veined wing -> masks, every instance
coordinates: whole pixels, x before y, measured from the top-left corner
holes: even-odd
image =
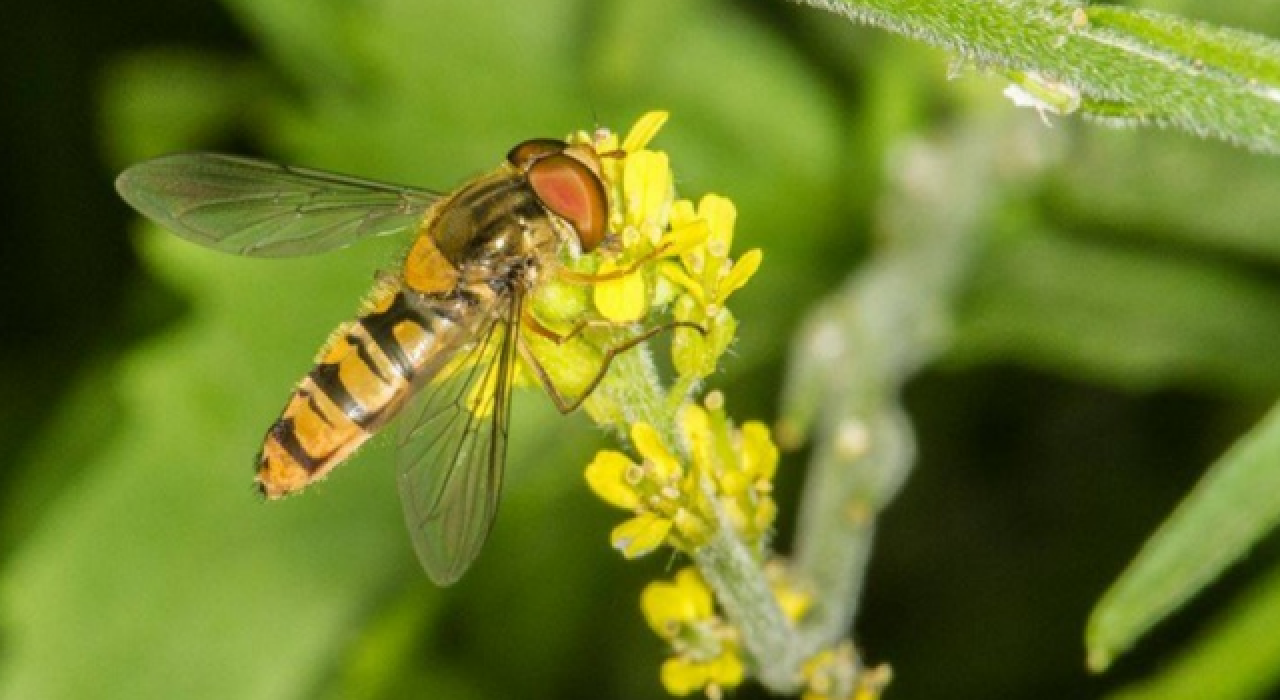
[[[516,363],[521,296],[517,293],[504,300],[480,328],[473,343],[457,361],[452,375],[422,389],[399,418],[397,446],[398,486],[407,525],[416,554],[431,579],[440,586],[454,583],[474,561],[491,530],[502,485],[508,436],[512,379]]]
[[[276,257],[309,254],[343,247],[363,237],[391,233],[415,224],[440,195],[428,191],[231,155],[196,153],[163,156],[128,168],[116,180],[117,191],[134,208],[179,236],[216,250],[249,256]]]

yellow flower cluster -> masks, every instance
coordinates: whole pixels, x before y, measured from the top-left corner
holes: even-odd
[[[702,198],[696,209],[689,200],[681,200],[674,203],[671,214],[672,228],[705,225],[708,230],[704,245],[692,247],[681,254],[679,263],[664,261],[660,267],[662,276],[676,285],[683,292],[675,299],[674,314],[678,321],[694,323],[706,330],[705,334],[686,329],[677,330],[672,352],[676,370],[684,377],[705,378],[711,374],[736,333],[737,321],[725,305],[730,295],[743,287],[759,268],[763,255],[759,248],[748,251],[736,263],[729,257],[737,208],[726,198],[712,194]]]
[[[629,436],[641,459],[637,462],[617,450],[600,451],[585,473],[590,486],[605,502],[632,511],[635,516],[613,530],[611,541],[627,558],[639,557],[666,543],[688,552],[705,542],[718,522],[716,507],[722,507],[733,527],[753,542],[761,540],[772,524],[776,511],[770,492],[778,454],[765,424],[754,421],[736,430],[724,414],[722,398],[709,402],[710,410],[686,401],[691,382],[710,376],[733,338],[737,322],[724,304],[731,294],[744,286],[761,264],[761,251],[753,250],[735,262],[730,256],[736,212],[730,200],[710,194],[698,204],[674,198],[674,179],[667,154],[646,148],[668,117],[664,112],[650,112],[641,118],[622,141],[608,131],[589,137],[598,152],[615,155],[604,159],[604,179],[610,190],[610,227],[620,247],[601,256],[592,273],[604,279],[592,285],[592,301],[599,316],[615,324],[645,319],[654,308],[670,308],[678,323],[672,343],[672,361],[681,376],[690,379],[669,397],[676,411],[676,435],[665,434],[660,427],[641,422],[630,425]]]
[[[595,272],[600,276],[630,270],[629,274],[594,285],[593,302],[600,316],[613,322],[628,322],[643,319],[653,307],[673,304],[675,320],[701,327],[702,332],[686,327],[676,331],[672,358],[680,375],[700,379],[710,375],[735,335],[737,321],[724,305],[731,294],[744,286],[759,268],[763,256],[759,248],[748,252],[735,262],[730,256],[737,210],[728,198],[707,194],[696,207],[691,201],[674,199],[674,179],[667,154],[645,148],[667,118],[666,112],[651,112],[642,117],[620,144],[616,136],[606,133],[593,142],[598,153],[619,152],[623,157],[606,159],[604,176],[611,190],[611,227],[622,245],[619,255],[604,258]],[[645,261],[662,261],[656,265],[635,267]]]
[[[804,664],[801,671],[805,684],[801,700],[878,700],[891,678],[891,672],[886,665],[868,669],[862,668],[857,660],[857,656],[851,643],[846,641],[834,647],[820,652]]]
[[[698,487],[698,473],[683,466],[653,427],[646,423],[637,423],[632,428],[630,438],[643,459],[636,464],[626,454],[611,450],[601,450],[587,467],[585,475],[590,488],[602,499],[615,506],[635,512],[635,516],[614,529],[611,535],[612,544],[628,558],[643,556],[669,540],[680,549],[689,550],[704,542],[710,530],[708,514]]]
[[[610,192],[611,246],[601,246],[601,254],[568,261],[579,272],[594,275],[589,304],[601,319],[614,325],[639,322],[659,310],[675,320],[670,359],[679,376],[671,388],[658,390],[662,415],[653,420],[632,419],[624,412],[587,409],[626,433],[636,457],[614,450],[600,450],[584,472],[590,488],[605,502],[630,512],[632,516],[613,529],[610,542],[628,559],[642,556],[666,545],[691,555],[721,533],[744,543],[760,562],[768,558],[767,541],[778,513],[772,494],[779,453],[767,425],[754,420],[736,426],[725,411],[723,394],[713,390],[701,404],[690,399],[696,386],[713,373],[735,337],[737,322],[725,303],[750,280],[760,266],[762,253],[755,249],[734,260],[731,254],[737,210],[729,199],[709,194],[696,203],[676,198],[667,154],[646,148],[667,117],[664,112],[645,114],[621,142],[612,134],[580,135],[604,155],[603,175]],[[737,630],[716,612],[712,591],[692,567],[670,580],[651,583],[642,594],[642,610],[655,632],[669,643],[673,654],[662,667],[662,683],[673,694],[682,696],[702,689],[712,699],[742,682],[746,671]],[[791,622],[799,621],[812,601],[789,581],[780,561],[768,566],[769,585]]]
[[[611,543],[629,559],[645,555],[665,543],[688,553],[705,543],[718,525],[717,508],[725,514],[728,524],[750,544],[759,544],[771,529],[777,510],[771,494],[779,454],[766,425],[755,420],[736,430],[725,414],[721,395],[714,391],[708,399],[709,408],[691,403],[681,406],[677,421],[682,449],[674,450],[654,427],[642,422],[633,425],[630,438],[641,459],[638,463],[619,451],[601,450],[587,467],[585,475],[590,488],[606,503],[634,512],[634,516],[613,530]],[[675,456],[679,453],[689,455],[685,460]]]
[[[682,696],[703,689],[712,700],[719,698],[723,690],[737,686],[744,679],[744,666],[739,649],[736,631],[715,613],[710,591],[694,568],[685,568],[670,582],[660,581],[649,584],[641,595],[641,608],[651,628],[671,645],[674,655],[662,665],[661,682],[671,694]]]

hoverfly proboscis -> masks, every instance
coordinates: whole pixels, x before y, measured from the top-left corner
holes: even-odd
[[[491,529],[503,478],[513,373],[521,359],[534,362],[519,333],[527,322],[525,299],[554,268],[563,245],[576,252],[591,252],[607,234],[608,204],[599,155],[591,144],[535,138],[515,146],[500,167],[446,194],[236,156],[200,153],[163,156],[128,168],[115,182],[120,195],[139,212],[183,238],[219,251],[260,258],[305,255],[341,248],[363,238],[412,228],[415,235],[399,270],[380,274],[359,316],[334,330],[310,373],[295,388],[281,415],[267,432],[257,464],[256,483],[267,499],[282,498],[325,476],[371,436],[395,419],[399,492],[414,549],[431,579],[442,586],[456,581],[473,562]],[[543,372],[538,374],[563,412],[582,402],[562,399]]]

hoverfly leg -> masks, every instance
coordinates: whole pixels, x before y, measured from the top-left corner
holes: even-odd
[[[589,328],[611,328],[630,325],[630,323],[609,321],[605,319],[578,319],[567,333],[560,333],[545,326],[534,315],[530,314],[525,317],[525,325],[534,333],[558,345],[562,345],[576,337]]]
[[[567,414],[577,409],[592,393],[606,375],[613,360],[618,355],[663,332],[677,328],[687,328],[696,331],[705,336],[708,331],[700,325],[689,321],[672,321],[647,329],[636,336],[606,349],[599,368],[584,390],[577,397],[567,397],[561,393],[548,373],[525,343],[521,341],[519,349],[527,363],[533,370],[539,381],[545,388],[559,412]],[[578,331],[590,324],[590,321],[581,321],[574,326]],[[562,340],[567,340],[569,336],[563,336]]]
[[[669,248],[669,244],[663,244],[635,261],[625,268],[601,274],[579,272],[562,266],[556,270],[557,274],[570,283],[585,286],[593,285],[600,282],[620,279],[632,274],[642,266],[665,254]]]

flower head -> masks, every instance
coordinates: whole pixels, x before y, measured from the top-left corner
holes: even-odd
[[[715,614],[711,592],[695,570],[686,567],[670,582],[660,581],[649,584],[642,593],[641,604],[642,610],[651,628],[670,645],[674,655],[663,664],[661,674],[663,684],[671,694],[683,696],[702,689],[711,697],[717,697],[722,689],[735,687],[743,681],[745,669],[739,650],[736,632]]]
[[[802,700],[878,700],[891,678],[891,672],[888,666],[883,665],[867,669],[860,664],[852,644],[846,640],[832,648],[819,652],[802,666],[801,674],[805,683]]]
[[[676,319],[702,326],[707,332],[699,333],[686,329],[678,329],[673,347],[673,360],[680,375],[702,378],[711,374],[736,334],[737,321],[725,305],[730,295],[743,287],[759,268],[763,255],[759,249],[750,250],[735,262],[730,256],[737,213],[731,200],[714,194],[704,196],[696,209],[690,200],[681,200],[674,203],[671,210],[672,229],[705,227],[707,234],[701,245],[688,246],[679,256],[679,262],[668,261],[661,264],[661,275],[679,289],[674,308]]]
[[[635,463],[625,454],[611,450],[602,450],[588,466],[585,475],[590,488],[602,499],[614,506],[633,511],[636,515],[615,528],[611,534],[611,543],[628,558],[643,556],[668,541],[681,549],[691,549],[704,541],[709,529],[690,474],[664,443],[657,431],[646,423],[637,423],[632,427],[631,440],[643,459]]]
[[[666,112],[650,112],[637,121],[620,145],[615,134],[604,133],[593,139],[596,151],[618,155],[607,159],[604,175],[611,193],[610,222],[615,240],[621,245],[612,256],[605,254],[594,273],[607,278],[594,285],[593,297],[596,308],[603,318],[617,322],[639,321],[646,316],[654,304],[658,278],[649,263],[661,258],[680,255],[703,241],[709,233],[703,225],[671,227],[670,215],[674,194],[674,179],[666,152],[647,150],[648,144],[668,118]]]
[[[717,391],[708,395],[705,406],[691,403],[683,407],[678,419],[681,431],[689,446],[694,469],[710,479],[722,508],[735,530],[751,543],[757,543],[770,531],[778,509],[772,497],[773,483],[779,453],[766,424],[750,420],[739,429],[734,426],[725,412],[723,395]]]

